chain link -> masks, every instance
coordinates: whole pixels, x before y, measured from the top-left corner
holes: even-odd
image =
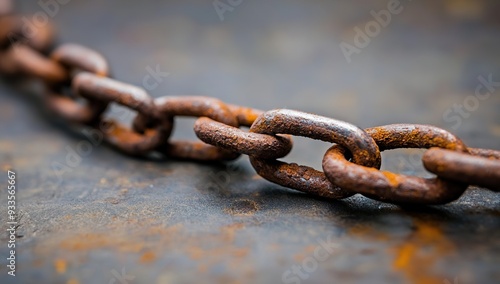
[[[291,134],[343,145],[353,153],[353,159],[358,163],[371,167],[379,168],[381,163],[380,153],[377,146],[367,133],[355,126],[345,122],[297,111],[280,109],[263,113],[251,126],[250,131],[267,135],[286,134]],[[276,156],[271,159],[262,159],[255,156],[250,156],[250,162],[259,175],[272,182],[311,194],[334,199],[340,199],[352,196],[353,192],[339,187],[329,181],[324,173],[309,167],[277,161]]]
[[[108,104],[100,100],[96,100],[88,97],[84,105],[77,102],[79,91],[76,84],[72,93],[74,96],[73,98],[62,95],[63,89],[60,87],[52,86],[53,92],[49,92],[45,101],[48,108],[56,114],[73,123],[90,124],[97,122],[102,113],[106,110]],[[84,71],[92,73],[98,76],[107,76],[109,68],[107,62],[102,55],[92,50],[82,46],[74,44],[63,44],[54,51],[50,56],[53,61],[65,67],[69,79],[72,78],[80,72]]]
[[[465,183],[466,184],[472,184],[488,188],[494,191],[500,191],[500,152],[492,150],[469,148],[470,154],[456,152],[438,148],[433,148],[426,151],[423,157],[423,163],[426,169],[440,177]]]
[[[395,174],[390,172],[376,170],[372,168],[368,168],[346,160],[345,155],[348,152],[339,145],[335,145],[326,152],[323,162],[323,168],[328,178],[334,183],[342,187],[381,201],[395,203],[408,203],[441,204],[456,200],[465,190],[468,184],[462,184],[438,178],[428,179]],[[400,148],[422,148],[439,147],[461,152],[467,152],[467,148],[463,142],[450,133],[436,127],[425,125],[396,124],[366,129],[367,133],[371,136],[381,150],[386,150]]]
[[[47,24],[29,33],[23,27],[22,18],[10,12],[10,1],[0,0],[0,73],[6,76],[22,79],[36,79],[44,83],[47,89],[44,99],[47,107],[57,115],[72,123],[90,126],[102,131],[106,142],[129,155],[147,155],[153,152],[159,152],[169,157],[202,161],[226,161],[235,159],[242,154],[248,155],[252,165],[260,176],[272,182],[307,193],[330,199],[340,199],[349,197],[357,193],[376,200],[398,204],[443,204],[458,199],[469,185],[477,185],[500,192],[500,151],[485,149],[467,148],[462,141],[447,131],[433,126],[409,124],[399,124],[376,127],[363,130],[346,122],[292,110],[279,109],[265,112],[246,107],[227,104],[215,98],[203,97],[163,97],[154,99],[143,89],[109,78],[109,67],[105,58],[97,52],[77,44],[63,44],[48,54],[53,38],[53,28]],[[401,175],[379,170],[381,163],[381,151],[396,148],[429,148],[422,157],[425,168],[438,176],[430,179]],[[307,137],[335,144],[325,153],[322,164],[324,173],[306,166],[278,161],[292,150],[293,143],[290,135]],[[169,140],[174,124],[174,119],[179,116],[198,117],[194,125],[194,131],[202,142]],[[130,128],[105,117],[106,111],[111,103],[126,107],[137,113]],[[239,128],[243,126],[251,128],[248,132]]]

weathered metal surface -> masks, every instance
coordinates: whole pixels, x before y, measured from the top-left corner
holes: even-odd
[[[499,277],[499,198],[493,192],[474,188],[452,204],[415,210],[380,203],[358,196],[342,201],[319,200],[269,183],[256,177],[245,158],[227,166],[202,165],[185,162],[132,159],[101,145],[93,145],[91,153],[66,161],[88,136],[42,114],[38,103],[22,92],[5,84],[0,85],[1,105],[0,144],[2,169],[13,167],[18,173],[18,200],[22,211],[18,233],[19,266],[15,280],[5,274],[6,245],[0,247],[1,283],[120,283],[123,271],[137,283],[206,282],[277,283],[289,269],[288,280],[295,275],[293,265],[299,265],[303,283],[339,282],[348,283],[398,282],[405,283],[442,283],[456,279],[460,283],[494,283]],[[62,6],[53,18],[64,40],[88,44],[108,57],[115,77],[139,85],[148,74],[146,67],[158,65],[172,74],[150,93],[155,95],[192,93],[217,97],[228,102],[264,109],[286,107],[338,118],[364,127],[399,122],[434,124],[451,130],[454,124],[443,119],[443,112],[473,95],[481,76],[500,77],[498,5],[493,1],[474,1],[474,9],[465,9],[453,0],[444,4],[428,1],[408,2],[401,14],[393,15],[391,23],[348,64],[338,46],[344,40],[352,42],[353,28],[373,20],[369,10],[379,11],[387,6],[387,1],[372,1],[362,6],[340,2],[289,2],[246,1],[220,20],[211,3],[116,1],[74,1]],[[491,96],[466,117],[460,116],[460,126],[453,130],[467,145],[497,149],[500,136],[499,90],[494,90]],[[321,168],[322,153],[331,145],[299,139],[288,160]],[[419,175],[424,173],[420,163],[412,163],[414,151],[384,153],[385,169]],[[330,239],[335,243],[323,261],[316,257],[315,251]],[[34,2],[24,4],[27,14],[44,10]],[[189,127],[179,127],[182,138],[195,138]],[[54,171],[54,162],[66,165],[66,172]],[[319,263],[311,270],[311,258]],[[0,204],[8,204],[3,193]],[[6,176],[1,176],[0,181],[6,185]]]

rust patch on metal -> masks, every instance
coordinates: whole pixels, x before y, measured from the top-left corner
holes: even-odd
[[[140,259],[140,262],[143,263],[150,263],[156,260],[157,257],[153,251],[145,251],[147,252],[143,253]]]
[[[54,266],[56,273],[60,274],[64,274],[66,272],[67,268],[67,264],[66,260],[62,259],[56,259],[54,262]]]
[[[231,215],[240,216],[250,216],[254,214],[259,210],[259,206],[255,201],[247,199],[240,199],[242,200],[237,200],[232,202],[230,207],[224,209],[224,212]]]
[[[455,247],[446,237],[438,226],[432,222],[414,221],[415,228],[413,233],[401,244],[394,247],[395,258],[393,262],[393,268],[397,271],[402,272],[411,283],[422,284],[426,284],[430,283],[437,284],[442,284],[446,276],[435,274],[434,269],[438,262],[455,251]]]

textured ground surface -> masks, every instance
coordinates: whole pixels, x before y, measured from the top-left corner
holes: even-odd
[[[285,272],[294,265],[310,264],[320,244],[328,241],[337,244],[314,269],[309,268],[300,283],[493,283],[500,278],[500,196],[482,189],[472,188],[458,201],[445,206],[405,209],[372,201],[359,196],[336,202],[315,199],[270,183],[256,176],[245,156],[227,166],[174,161],[159,162],[129,158],[103,145],[97,147],[58,182],[50,164],[54,162],[65,163],[68,148],[75,149],[84,138],[80,131],[51,118],[28,93],[5,82],[0,82],[0,162],[3,171],[11,166],[17,171],[18,187],[17,198],[21,213],[18,235],[18,276],[14,279],[6,275],[7,235],[1,234],[0,283],[187,283],[201,280],[208,283],[280,283]],[[457,127],[442,118],[446,110],[472,96],[481,76],[500,81],[500,25],[496,1],[466,1],[401,1],[403,10],[348,63],[339,46],[342,41],[352,44],[356,27],[363,27],[374,18],[369,11],[385,9],[389,1],[375,1],[362,5],[325,1],[244,1],[221,20],[210,1],[86,1],[72,0],[51,19],[58,25],[61,41],[82,43],[100,51],[109,59],[115,78],[141,86],[147,68],[158,65],[170,75],[149,93],[154,96],[173,95],[205,95],[261,109],[287,108],[311,112],[348,121],[364,127],[393,123],[433,124],[450,130],[472,146],[500,149],[500,90],[495,90]],[[398,150],[383,154],[384,168],[408,174],[426,175],[418,159],[421,151]],[[285,160],[320,167],[322,156],[329,144],[296,138],[294,151]],[[193,138],[192,120],[179,120],[175,137]],[[2,185],[0,222],[6,223],[6,186]],[[30,13],[44,10],[34,2],[21,5],[23,11]],[[1,174],[0,181],[7,185],[7,174]]]

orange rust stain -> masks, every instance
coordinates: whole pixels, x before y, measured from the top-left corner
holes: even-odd
[[[400,248],[398,253],[394,262],[394,267],[398,268],[399,269],[406,267],[409,265],[413,255],[415,254],[416,248],[414,245],[410,244],[403,244]]]
[[[398,243],[389,249],[394,253],[394,259],[392,265],[394,270],[400,272],[408,279],[408,283],[421,284],[441,284],[446,277],[435,272],[434,269],[439,260],[455,252],[455,246],[446,238],[439,226],[430,220],[415,220],[414,223],[416,228],[402,243]],[[369,238],[372,240],[392,243],[393,237],[380,232],[374,227],[358,225],[349,230],[349,234],[355,236],[362,238]]]
[[[236,223],[231,225],[223,227],[221,230],[221,232],[223,239],[227,240],[227,242],[233,242],[235,237],[236,232],[244,227],[244,224],[238,223]]]
[[[247,265],[246,259],[250,253],[250,249],[247,247],[239,247],[234,244],[235,235],[238,230],[244,228],[244,224],[236,223],[220,228],[220,232],[216,235],[208,235],[204,237],[204,241],[200,242],[198,239],[186,240],[188,246],[183,249],[189,257],[199,263],[198,271],[205,272],[211,267],[225,262],[229,257],[232,261],[227,265],[227,269],[231,270],[238,269],[244,269],[252,271],[253,268]]]
[[[5,172],[13,169],[12,165],[8,164],[4,164],[6,165],[2,165],[2,170]]]
[[[490,133],[498,137],[500,137],[500,125],[493,125],[492,127],[491,125],[490,132]]]
[[[125,238],[110,238],[109,235],[103,234],[81,234],[83,235],[76,236],[70,239],[65,240],[61,242],[61,247],[65,249],[76,251],[85,251],[93,249],[97,249],[107,247],[119,247],[120,250],[126,252],[138,252],[144,248],[144,244],[130,241]]]
[[[65,260],[61,259],[56,259],[54,262],[54,266],[57,273],[60,274],[64,274],[66,272],[67,266],[67,262]]]
[[[227,214],[238,216],[250,216],[254,215],[256,211],[260,209],[258,204],[255,201],[247,199],[244,199],[233,202],[232,206],[228,208],[224,208],[223,211]]]
[[[68,284],[79,284],[80,282],[76,279],[72,278],[68,280],[67,283]]]
[[[140,262],[145,263],[149,263],[153,262],[156,258],[156,255],[151,251],[147,251],[142,256],[141,255]]]
[[[229,258],[233,260],[227,265],[227,269],[236,268],[242,269],[249,273],[255,268],[249,265],[247,259],[250,253],[251,244],[236,245],[235,241],[238,231],[245,228],[245,223],[235,223],[219,228],[218,232],[206,234],[202,237],[195,237],[184,231],[181,224],[166,227],[161,225],[151,224],[146,220],[129,219],[125,220],[119,219],[108,227],[115,233],[111,237],[109,231],[88,233],[72,233],[44,243],[36,247],[37,253],[43,255],[49,250],[55,249],[81,253],[85,254],[93,250],[114,250],[124,252],[133,252],[138,254],[138,262],[154,262],[163,251],[180,251],[198,262],[200,272],[208,270],[213,266],[224,262]],[[141,230],[129,230],[130,223],[133,227],[140,226]],[[149,239],[146,241],[137,243],[136,239]]]
[[[273,243],[275,244],[271,244],[268,246],[269,250],[274,251],[276,251],[280,249],[280,245]]]
[[[392,265],[394,269],[401,272],[409,279],[411,283],[422,284],[434,284],[432,283],[442,284],[444,277],[435,273],[433,269],[439,260],[448,255],[454,252],[454,245],[450,242],[436,225],[427,221],[415,221],[416,229],[404,243],[399,245],[394,248],[395,252],[395,259]]]
[[[313,254],[316,247],[313,245],[308,245],[310,246],[306,246],[301,252],[294,255],[294,260],[297,262],[301,262],[308,256],[309,256]]]
[[[188,253],[193,260],[199,260],[203,258],[205,254],[205,251],[202,249],[198,247],[192,246],[194,247],[190,247],[187,249]]]
[[[110,125],[108,130],[106,132],[109,137],[115,142],[128,143],[137,143],[142,141],[145,137],[150,138],[156,134],[156,130],[152,129],[146,129],[143,134],[139,134],[135,132],[121,124],[115,121],[109,121]]]
[[[178,235],[178,231],[182,228],[182,225],[175,225],[170,227],[156,226],[152,226],[144,230],[134,232],[122,231],[110,237],[109,233],[86,233],[74,234],[57,242],[58,246],[63,249],[73,251],[84,251],[84,252],[95,249],[101,249],[105,248],[114,249],[124,252],[128,252],[139,253],[145,250],[152,250],[150,242],[138,242],[131,238],[130,234],[134,235],[136,239],[144,239],[144,237],[156,237],[160,243],[167,243]],[[127,223],[131,223],[135,224],[135,221],[128,220]]]
[[[381,171],[382,173],[386,178],[389,183],[392,187],[397,187],[400,183],[400,179],[399,175],[395,174],[391,172],[385,171]]]
[[[203,248],[196,246],[191,247],[187,248],[187,252],[190,257],[194,260],[203,260],[216,263],[219,260],[228,257],[229,254],[236,259],[234,260],[240,259],[246,257],[249,253],[249,248],[239,248],[231,246],[220,246],[213,248]]]
[[[359,225],[355,225],[349,230],[352,235],[363,237],[370,236],[370,239],[381,241],[385,241],[389,240],[389,235],[386,234],[379,231],[377,231],[373,228],[365,226]]]
[[[208,271],[208,266],[206,264],[202,264],[198,266],[198,271],[202,273],[204,273]]]
[[[183,225],[181,224],[177,224],[166,228],[161,226],[153,226],[149,228],[148,232],[153,235],[157,234],[164,235],[170,235],[176,233],[178,233],[183,227]]]
[[[43,264],[44,263],[42,259],[35,259],[32,263],[34,267],[41,267]]]
[[[232,253],[233,256],[238,258],[242,258],[247,256],[249,252],[249,249],[247,248],[235,248]]]

